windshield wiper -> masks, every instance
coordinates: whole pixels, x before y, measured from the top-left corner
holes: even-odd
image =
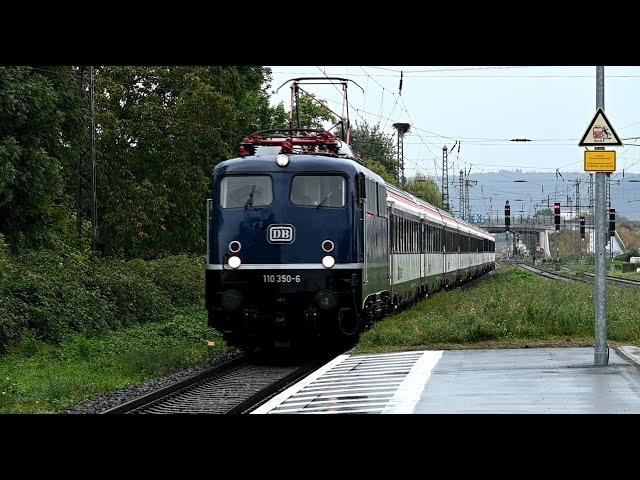
[[[322,201],[315,207],[318,208],[327,200],[331,197],[334,192],[332,190],[328,195],[324,197]]]
[[[251,190],[249,196],[246,203],[245,202],[244,208],[246,209],[253,204],[253,198],[256,187],[255,183],[254,185],[251,186]]]

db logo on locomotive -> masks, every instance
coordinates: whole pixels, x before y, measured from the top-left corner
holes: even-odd
[[[295,234],[295,230],[293,225],[283,225],[273,224],[268,227],[268,231],[267,236],[269,243],[276,243],[280,244],[293,243]]]

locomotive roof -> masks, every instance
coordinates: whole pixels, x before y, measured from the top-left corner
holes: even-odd
[[[352,175],[363,172],[368,177],[380,183],[385,184],[383,178],[359,163],[354,159],[347,157],[338,157],[321,155],[305,154],[289,154],[290,163],[286,168],[279,167],[276,163],[276,155],[247,156],[239,157],[221,162],[215,167],[215,171],[226,172],[232,173],[237,172],[250,171],[257,172],[261,171],[268,172],[305,172],[340,171]]]

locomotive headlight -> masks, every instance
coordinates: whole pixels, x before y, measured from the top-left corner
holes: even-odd
[[[322,263],[325,268],[332,268],[335,264],[335,260],[333,256],[328,255],[324,257],[323,256]]]
[[[239,257],[235,256],[231,256],[228,260],[228,266],[233,269],[237,269],[241,264],[241,260]]]
[[[283,154],[279,154],[276,159],[276,161],[277,165],[281,167],[285,167],[289,164],[290,160],[288,156]]]

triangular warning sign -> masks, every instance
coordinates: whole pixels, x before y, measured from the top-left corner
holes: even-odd
[[[578,146],[602,146],[606,145],[611,146],[621,146],[622,142],[608,120],[602,108],[599,107],[594,117],[582,138]]]

